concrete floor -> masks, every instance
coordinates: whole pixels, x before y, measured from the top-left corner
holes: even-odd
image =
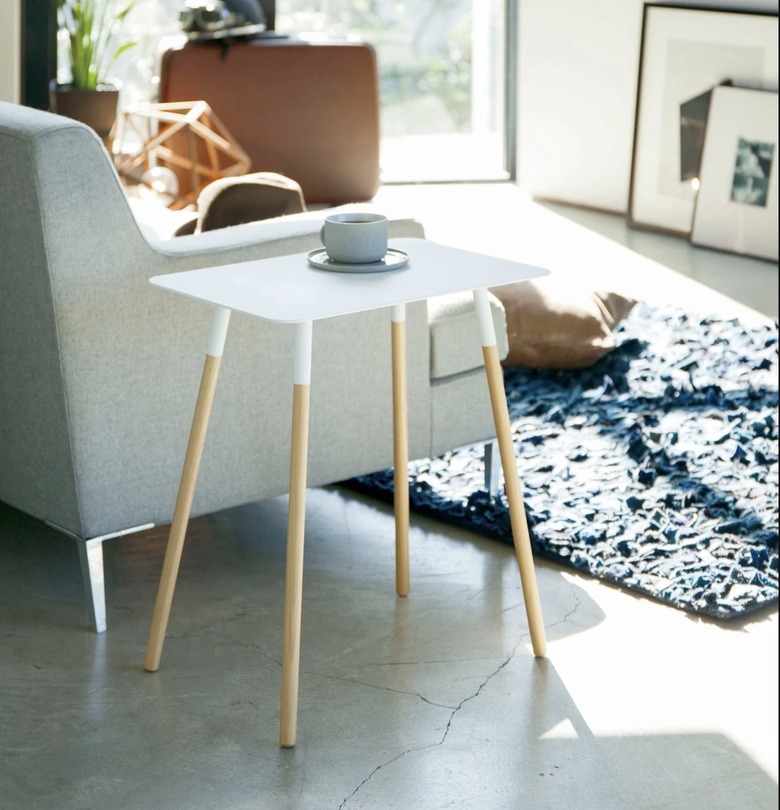
[[[335,487],[309,492],[298,748],[286,751],[277,746],[286,502],[285,497],[195,520],[191,526],[160,671],[149,675],[141,666],[166,533],[155,530],[106,545],[109,632],[99,637],[86,630],[76,549],[63,537],[16,511],[0,505],[0,634],[3,638],[0,789],[2,810],[146,808],[314,810],[344,808],[680,808],[769,810],[777,805],[777,609],[734,625],[703,621],[540,561],[537,571],[549,644],[548,659],[536,661],[531,654],[517,569],[510,547],[414,516],[411,536],[412,592],[402,600],[393,591],[393,523],[389,508]]]
[[[192,520],[160,671],[146,674],[141,664],[167,535],[164,527],[105,544],[108,633],[98,636],[87,630],[77,551],[68,539],[19,512],[0,504],[0,809],[5,810],[202,810],[300,810],[446,808],[501,810],[507,808],[767,810],[778,802],[778,619],[776,606],[736,624],[702,620],[539,560],[536,566],[550,651],[546,660],[533,659],[516,564],[511,547],[413,515],[411,535],[412,593],[404,600],[394,595],[392,514],[388,507],[339,487],[309,490],[298,747],[279,749],[278,730],[286,497]]]

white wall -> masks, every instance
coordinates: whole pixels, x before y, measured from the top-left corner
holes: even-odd
[[[622,213],[627,211],[643,8],[643,0],[518,0],[518,183],[535,196]],[[689,5],[778,12],[778,0],[688,0]]]
[[[0,0],[0,100],[19,103],[20,97],[20,68],[21,64],[20,51],[20,30],[21,0]]]

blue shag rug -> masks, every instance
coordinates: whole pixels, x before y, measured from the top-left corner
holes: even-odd
[[[700,317],[638,304],[615,332],[620,344],[593,367],[571,371],[505,369],[505,385],[534,553],[690,612],[724,619],[744,616],[778,600],[778,326],[749,328],[736,321]],[[510,518],[503,493],[494,498],[484,491],[483,448],[480,444],[409,464],[411,509],[511,544]],[[391,501],[393,488],[392,469],[345,481],[348,487]]]

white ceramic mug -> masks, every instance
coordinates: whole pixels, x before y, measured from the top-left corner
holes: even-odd
[[[326,219],[320,233],[321,240],[331,261],[346,264],[364,264],[378,262],[383,259],[387,252],[388,242],[388,219],[384,215],[366,212],[351,212],[329,215]]]

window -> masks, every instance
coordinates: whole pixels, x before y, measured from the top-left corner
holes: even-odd
[[[376,49],[380,81],[382,182],[409,182],[512,179],[514,172],[513,96],[514,72],[508,65],[514,57],[514,48],[507,49],[507,32],[513,32],[517,0],[277,0],[274,6],[275,28],[278,34],[297,34],[311,38],[342,38],[369,42]],[[122,108],[155,98],[160,51],[184,39],[177,17],[182,0],[139,0],[126,22],[129,36],[139,43],[116,62],[111,73],[123,82]]]
[[[382,139],[381,150],[382,178],[384,182],[506,179],[509,175],[506,158],[507,86],[506,54],[507,6],[512,0],[420,0],[416,2],[396,2],[388,0],[276,0],[276,31],[282,33],[355,39],[369,42],[376,50],[379,71]]]

